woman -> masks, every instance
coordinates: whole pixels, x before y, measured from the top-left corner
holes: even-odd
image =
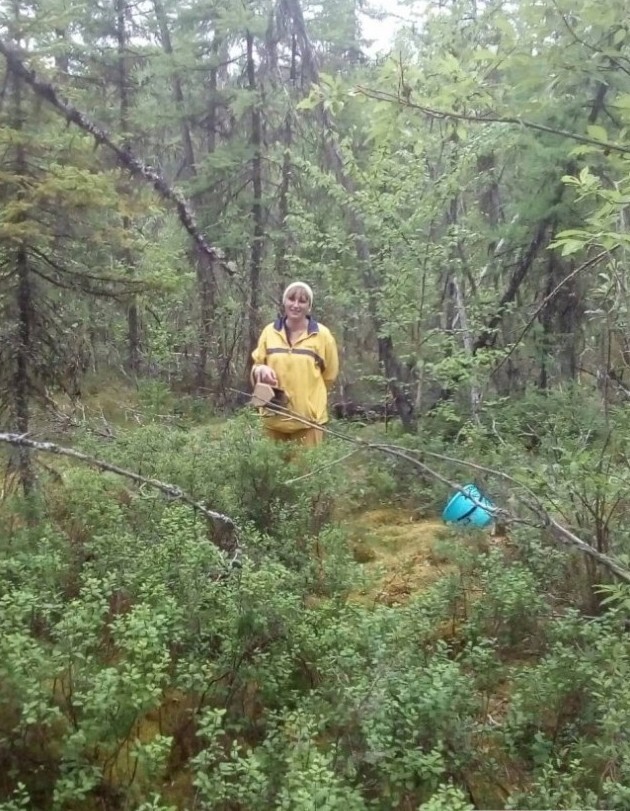
[[[293,282],[285,289],[282,300],[284,314],[263,329],[256,349],[252,355],[253,361],[252,378],[254,382],[265,383],[281,389],[289,399],[282,412],[263,411],[265,435],[277,440],[296,440],[308,445],[317,445],[323,440],[323,432],[315,427],[310,427],[291,417],[291,413],[318,425],[324,425],[328,419],[327,406],[328,390],[337,378],[339,366],[336,342],[330,331],[311,316],[313,301],[313,290],[305,282]]]

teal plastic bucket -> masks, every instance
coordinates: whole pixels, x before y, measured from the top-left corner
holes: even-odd
[[[494,520],[494,506],[491,501],[484,496],[475,485],[470,484],[462,488],[462,492],[457,492],[451,497],[443,511],[442,518],[446,523],[479,528],[487,527]]]

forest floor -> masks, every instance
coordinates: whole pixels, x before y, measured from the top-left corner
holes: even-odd
[[[400,604],[412,595],[422,591],[435,582],[451,569],[436,549],[436,543],[444,535],[444,525],[441,521],[428,519],[415,520],[411,510],[400,507],[385,507],[365,512],[359,515],[346,517],[343,523],[348,533],[356,562],[362,565],[367,582],[366,587],[350,596],[350,600],[366,605],[377,603],[392,605]]]

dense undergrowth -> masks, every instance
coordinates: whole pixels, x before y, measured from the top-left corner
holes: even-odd
[[[437,513],[448,492],[400,459],[363,452],[334,465],[350,448],[339,440],[293,455],[261,438],[254,415],[238,414],[223,424],[204,424],[192,410],[167,420],[170,402],[145,401],[142,420],[120,421],[110,439],[78,426],[65,442],[139,473],[173,483],[239,522],[246,551],[243,567],[226,576],[207,524],[193,510],[120,478],[47,458],[36,504],[9,493],[0,507],[0,809],[162,809],[334,811],[409,809],[625,809],[630,807],[630,652],[626,624],[630,593],[551,541],[539,527],[516,524],[501,538],[443,530],[435,537],[433,555],[445,564],[443,576],[399,603],[355,601],[369,576],[359,560],[355,519],[369,506],[395,503],[417,521]],[[621,408],[605,414],[588,394],[580,390],[529,396],[522,404],[495,403],[479,425],[462,424],[447,409],[425,421],[417,438],[372,426],[340,430],[497,467],[533,489],[560,518],[605,553],[628,560],[627,443],[629,415]],[[483,473],[479,481],[497,500],[527,518],[517,487]],[[471,478],[462,468],[424,456],[425,461],[459,482]]]

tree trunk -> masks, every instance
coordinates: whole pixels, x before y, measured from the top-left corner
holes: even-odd
[[[521,286],[533,265],[536,258],[547,240],[547,233],[555,218],[555,214],[551,212],[537,224],[530,243],[522,254],[509,280],[508,285],[501,299],[495,312],[474,342],[474,354],[481,349],[492,348],[496,345],[497,331],[510,304],[514,302]],[[603,108],[608,86],[598,81],[596,92],[586,121],[590,125],[594,124]],[[562,182],[558,182],[548,209],[553,212],[561,202],[567,186]],[[573,174],[576,167],[575,161],[571,160],[563,168],[561,176]]]
[[[368,297],[368,305],[377,336],[378,356],[405,431],[414,431],[416,427],[414,403],[406,384],[401,365],[396,357],[392,338],[378,311],[379,284],[374,272],[370,248],[367,237],[367,228],[359,212],[352,205],[348,207],[347,219],[350,230],[354,236],[355,248]],[[326,163],[344,190],[352,197],[357,193],[353,179],[346,173],[339,145],[334,135],[333,123],[327,111],[321,107],[320,113],[324,134],[324,147]],[[299,0],[287,0],[287,7],[292,18],[296,34],[300,42],[303,62],[312,83],[319,84],[319,73],[316,56],[308,35],[301,6]]]
[[[208,363],[214,329],[214,313],[216,302],[216,282],[214,262],[210,257],[196,249],[195,256],[199,311],[199,320],[197,337],[198,343],[194,375],[196,388],[201,389],[208,387]],[[171,79],[174,102],[180,116],[180,130],[183,152],[183,161],[178,175],[189,180],[198,176],[194,146],[189,122],[185,109],[185,100],[181,78],[177,70],[172,66]],[[210,72],[210,91],[211,95],[208,122],[208,153],[214,153],[216,138],[216,104],[217,70],[214,66]],[[166,55],[172,60],[174,52],[166,15],[161,0],[154,0],[153,4],[160,33],[161,44]],[[215,35],[212,46],[213,55],[217,51],[218,41]]]
[[[464,293],[462,287],[456,274],[451,277],[451,285],[453,293],[456,315],[456,322],[453,327],[458,326],[461,332],[464,349],[467,357],[472,358],[474,354],[474,339],[469,328]],[[474,420],[478,421],[479,417],[479,411],[481,404],[481,393],[476,383],[472,379],[470,385],[471,413]]]
[[[248,31],[246,35],[247,49],[247,70],[248,86],[252,97],[250,145],[252,149],[251,170],[251,179],[253,196],[251,212],[253,224],[249,282],[250,286],[249,299],[249,307],[248,361],[257,344],[260,331],[260,302],[262,261],[264,244],[264,232],[262,194],[262,121],[259,101],[256,97],[256,78],[253,42],[253,35]]]
[[[28,435],[30,427],[30,414],[32,335],[33,293],[26,246],[22,241],[17,249],[16,260],[17,294],[16,298],[17,320],[17,332],[15,348],[15,362],[13,378],[13,410],[18,433]],[[30,495],[34,489],[35,479],[30,450],[25,447],[19,447],[17,451],[18,469],[21,486],[25,495]],[[14,119],[13,127],[18,133],[22,131],[24,123],[24,116],[22,96],[22,86],[20,78],[14,75],[13,80]],[[18,138],[16,145],[16,175],[21,178],[25,178],[27,174],[27,163],[23,141]],[[17,217],[18,221],[26,218],[21,212]]]
[[[208,387],[208,363],[214,332],[214,314],[216,303],[216,279],[214,269],[214,264],[210,258],[197,252],[196,272],[199,297],[199,314],[198,351],[195,372],[195,385],[200,390]]]
[[[454,332],[458,330],[461,336],[465,354],[471,360],[474,356],[474,337],[469,326],[464,287],[456,271],[448,269],[447,288],[452,298],[454,313],[447,328]],[[449,267],[462,267],[464,271],[468,271],[465,247],[458,238],[450,256]],[[469,383],[470,389],[471,414],[474,420],[478,421],[481,402],[481,391],[472,378]],[[460,197],[456,195],[451,199],[446,216],[446,221],[449,229],[458,225],[458,209],[460,205]],[[474,375],[472,366],[470,372]],[[471,274],[467,273],[469,279]]]
[[[196,165],[192,139],[188,120],[185,114],[185,102],[181,78],[177,71],[173,66],[171,78],[174,102],[176,107],[180,114],[180,131],[182,140],[183,156],[183,162],[182,173],[189,176],[196,176]],[[153,4],[159,29],[161,42],[165,54],[172,60],[174,52],[166,15],[161,0],[154,0]]]
[[[286,256],[288,245],[287,222],[289,207],[289,196],[292,167],[291,150],[293,138],[292,121],[293,111],[289,108],[286,113],[283,131],[283,156],[278,203],[279,233],[275,244],[276,256],[276,278],[283,289],[289,281],[288,274],[288,265]],[[297,43],[295,33],[292,33],[291,40],[290,85],[294,91],[297,78]]]
[[[116,0],[116,28],[118,59],[119,120],[121,136],[123,140],[123,149],[130,149],[129,114],[129,87],[127,65],[127,0]],[[136,297],[132,293],[127,306],[127,368],[130,373],[136,375],[140,369],[140,328],[139,315]],[[122,257],[129,275],[133,276],[134,271],[133,262],[130,252],[125,250]],[[122,221],[123,229],[127,231],[131,230],[131,219],[125,216]]]
[[[540,351],[541,355],[538,387],[543,391],[547,389],[549,385],[549,364],[552,353],[551,349],[553,326],[552,308],[550,304],[542,310],[539,319],[542,329],[542,337]],[[550,253],[547,264],[546,284],[544,291],[545,298],[550,295],[556,284],[555,277],[555,271],[556,263],[554,254]]]
[[[26,248],[22,244],[18,249],[16,262],[17,266],[18,290],[17,297],[18,329],[15,364],[14,389],[14,404],[17,429],[19,434],[28,434],[30,422],[30,369],[31,347],[32,292]],[[20,480],[25,495],[29,495],[34,489],[34,474],[30,451],[21,446],[18,450],[18,465]],[[21,160],[18,159],[18,172]],[[22,151],[22,147],[18,147],[18,152]]]
[[[199,389],[209,388],[208,371],[208,364],[215,328],[215,312],[217,296],[217,284],[215,262],[197,250],[197,280],[199,291],[199,331],[198,338],[199,348],[195,373],[196,385]],[[214,63],[209,75],[209,109],[207,129],[207,148],[208,154],[214,153],[216,148],[217,126],[217,104],[218,70]],[[216,34],[212,43],[213,64],[217,58],[220,45],[220,40]],[[197,176],[196,166],[191,144],[191,154],[192,160],[191,169],[193,176]],[[221,370],[218,368],[219,388],[224,390],[224,384],[221,380]],[[205,205],[209,212],[213,211],[212,202]],[[187,132],[190,138],[188,122],[184,121]],[[217,366],[220,361],[217,356]]]

